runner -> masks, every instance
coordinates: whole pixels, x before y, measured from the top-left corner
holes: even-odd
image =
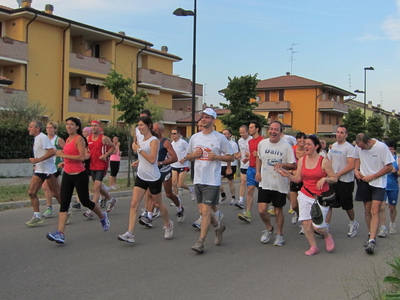
[[[237,207],[244,210],[244,198],[246,191],[246,175],[249,165],[249,148],[248,141],[253,138],[248,134],[248,128],[246,125],[242,125],[239,129],[239,133],[241,137],[238,142],[239,147],[240,151],[235,158],[240,160],[240,182],[239,201],[234,205]]]

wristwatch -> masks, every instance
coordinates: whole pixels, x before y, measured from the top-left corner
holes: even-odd
[[[188,160],[187,157],[182,158],[186,161]]]
[[[139,148],[137,149],[137,153],[139,153],[143,150],[140,148]]]

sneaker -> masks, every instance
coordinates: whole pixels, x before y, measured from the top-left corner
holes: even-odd
[[[301,235],[305,235],[303,225],[300,225],[299,227],[300,229],[299,234]]]
[[[72,207],[72,208],[77,209],[81,209],[81,204],[77,202],[73,204]]]
[[[171,202],[170,205],[172,207],[176,207],[175,203]]]
[[[396,232],[396,225],[393,223],[391,223],[389,227],[389,234],[392,235],[396,234],[397,230]]]
[[[112,190],[116,190],[118,188],[115,186],[110,186],[111,191]]]
[[[116,198],[111,198],[109,202],[108,208],[107,209],[107,213],[108,213],[112,212],[115,207],[115,206],[118,201]]]
[[[42,218],[36,218],[34,215],[29,221],[25,223],[27,225],[32,227],[35,226],[42,224],[44,221],[44,219]]]
[[[291,205],[288,211],[289,214],[294,214],[295,212],[292,208],[292,207]]]
[[[278,234],[277,236],[276,234],[276,238],[274,243],[272,244],[275,246],[282,246],[284,243],[283,235]]]
[[[319,249],[317,247],[313,246],[311,246],[309,250],[305,251],[305,255],[310,256],[314,255],[319,253]]]
[[[348,237],[352,237],[356,236],[358,228],[359,228],[359,223],[356,221],[354,221],[353,224],[349,224],[350,228],[348,233]]]
[[[50,241],[54,241],[59,244],[64,244],[65,240],[65,235],[61,232],[57,230],[56,231],[47,233],[46,236]]]
[[[118,240],[123,241],[130,243],[134,243],[135,242],[134,235],[130,234],[127,230],[127,232],[123,234],[118,236]]]
[[[107,202],[106,198],[101,198],[100,202],[100,206],[101,208],[105,208],[107,203]]]
[[[333,251],[335,247],[335,246],[332,235],[330,237],[326,238],[325,237],[326,250],[329,252]]]
[[[170,239],[172,237],[173,233],[173,221],[169,220],[169,226],[165,226],[162,228],[166,230],[165,231],[164,238],[166,239]]]
[[[269,208],[268,212],[271,216],[275,216],[274,207],[272,206],[270,206],[270,210]]]
[[[376,245],[374,240],[370,240],[372,241],[368,241],[365,246],[365,250],[368,254],[372,255],[370,254],[374,254],[374,250],[375,246]]]
[[[232,198],[230,202],[230,205],[235,205],[237,202],[238,201],[234,198]]]
[[[237,207],[240,209],[244,209],[244,203],[243,202],[239,200],[239,201],[236,202],[235,205]]]
[[[223,204],[223,202],[228,198],[226,197],[221,197],[219,200],[219,205]]]
[[[142,209],[142,212],[140,216],[139,215],[139,220],[142,216],[147,217],[148,210],[146,209]]]
[[[103,218],[101,219],[100,220],[103,230],[104,231],[108,231],[110,227],[110,222],[108,216],[109,215],[105,212],[101,213],[103,214]]]
[[[52,209],[48,207],[43,214],[43,218],[50,218],[54,217],[54,213],[55,214],[53,210],[54,209]]]
[[[181,211],[177,212],[176,216],[177,218],[177,222],[180,223],[185,219],[184,210],[184,206],[181,206]]]
[[[262,235],[260,239],[260,241],[264,244],[268,243],[274,231],[274,227],[273,226],[270,232],[268,229],[266,229],[264,230]]]
[[[219,228],[217,229],[215,229],[215,245],[220,245],[222,241],[223,237],[223,232],[225,231],[226,227],[227,226],[223,225],[219,224]]]
[[[243,214],[238,214],[238,218],[243,221],[247,223],[251,223],[251,215],[249,213],[245,212],[241,213]]]
[[[139,224],[140,224],[149,228],[152,228],[153,227],[152,220],[146,216],[140,216],[139,219]]]
[[[191,247],[192,250],[198,253],[203,253],[204,249],[204,241],[201,239],[199,239],[194,246]]]
[[[161,212],[159,208],[155,207],[154,206],[153,213],[153,218],[157,218],[161,216]]]
[[[218,222],[225,216],[219,211],[218,210],[215,214],[215,217],[217,221]]]
[[[295,211],[294,213],[291,221],[293,225],[297,224],[299,216],[298,215]]]
[[[189,188],[189,191],[191,198],[192,201],[196,201],[196,197],[195,192],[193,188]]]
[[[197,229],[201,229],[201,223],[202,219],[200,218],[196,220],[192,225],[192,227],[196,228]]]
[[[386,227],[387,226],[381,226],[380,231],[379,229],[378,237],[382,238],[385,237],[386,237],[387,232],[388,234]]]
[[[94,219],[94,214],[91,210],[87,210],[87,211],[83,213],[83,217],[84,216],[89,219],[91,220]]]
[[[64,224],[68,225],[70,223],[71,219],[71,218],[73,214],[71,210],[68,210],[66,223]]]

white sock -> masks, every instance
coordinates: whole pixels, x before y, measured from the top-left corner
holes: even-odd
[[[40,220],[41,216],[41,213],[39,212],[34,212],[34,216],[35,218],[39,218]]]
[[[152,212],[148,212],[147,214],[149,219],[151,220],[153,216],[153,213]]]
[[[242,202],[244,201],[244,197],[239,197],[239,201]]]
[[[350,225],[353,225],[355,221],[354,219],[354,221],[350,221]]]

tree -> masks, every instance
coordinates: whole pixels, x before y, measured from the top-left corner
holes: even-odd
[[[155,102],[149,101],[145,103],[144,108],[147,109],[151,112],[152,117],[151,118],[153,122],[157,122],[163,120],[163,111],[164,111],[163,107],[162,107],[158,105]]]
[[[385,130],[383,127],[384,124],[382,119],[381,117],[377,115],[378,116],[373,116],[368,118],[366,128],[367,132],[370,136],[371,138],[375,138],[379,140],[382,140]]]
[[[255,102],[249,101],[257,97],[256,87],[259,81],[257,78],[257,73],[254,76],[250,75],[232,78],[228,77],[229,82],[226,89],[224,91],[224,96],[229,103],[230,104],[220,103],[223,108],[231,111],[219,118],[225,126],[230,128],[234,136],[239,137],[239,127],[244,124],[248,125],[252,121],[258,121],[262,125],[266,124],[266,120],[264,116],[253,113],[253,109],[259,105]]]
[[[355,108],[357,109],[349,109],[347,114],[343,120],[343,124],[348,128],[348,136],[347,141],[351,143],[354,141],[357,134],[365,132],[365,117],[364,115],[359,108]]]
[[[391,118],[389,122],[389,126],[388,135],[389,139],[399,142],[400,140],[400,125],[398,120],[394,118]]]

